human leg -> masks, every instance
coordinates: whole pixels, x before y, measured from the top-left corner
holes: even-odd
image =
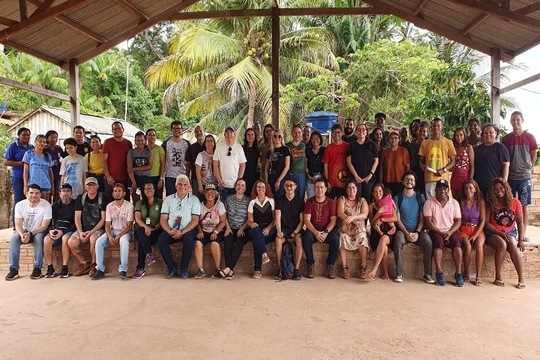
[[[432,231],[429,235],[431,239],[433,248],[433,256],[435,264],[437,274],[442,274],[442,256],[443,252],[442,250],[444,247],[444,240],[441,235],[436,233]]]
[[[48,234],[47,234],[44,239],[44,244],[43,248],[44,252],[44,256],[45,264],[48,266],[53,264],[53,245],[55,241],[51,239],[50,235]]]
[[[507,250],[510,255],[513,264],[518,274],[518,281],[519,283],[523,283],[524,281],[523,277],[522,260],[520,252],[517,247],[517,243],[515,238],[511,237],[510,238],[510,239],[507,243]]]
[[[308,265],[313,265],[315,262],[313,252],[313,244],[317,241],[314,235],[310,230],[306,230],[303,235],[302,241],[302,245],[305,253],[307,266]]]
[[[471,259],[472,243],[471,245],[470,238],[467,236],[463,236],[462,240],[463,264],[464,275],[465,279],[467,279],[469,275],[469,267]]]
[[[99,237],[96,241],[95,251],[96,255],[96,265],[97,263],[96,269],[99,270],[103,272],[105,271],[104,258],[104,250],[109,246],[109,242],[107,234],[103,234],[103,235]]]
[[[63,266],[67,266],[69,262],[69,259],[71,255],[71,251],[68,245],[68,241],[71,236],[70,234],[64,234],[62,238],[62,264]]]
[[[424,232],[418,232],[418,240],[414,244],[421,247],[423,251],[423,256],[424,274],[431,276],[432,272],[432,264],[433,246],[432,241],[428,234]]]
[[[132,236],[131,232],[127,232],[129,233],[122,235],[120,239],[119,238],[120,254],[120,258],[121,262],[118,269],[119,272],[127,272],[128,267],[129,255],[129,244],[132,240]]]
[[[176,191],[175,187],[176,179],[173,177],[165,177],[165,182],[166,196],[168,196],[175,193]]]
[[[482,231],[482,234],[478,235],[474,242],[474,246],[476,254],[476,279],[477,285],[479,285],[478,280],[480,280],[480,285],[481,283],[482,273],[484,257],[484,252],[483,250],[485,242],[485,236]]]
[[[144,250],[145,244],[149,243],[148,237],[146,236],[144,228],[140,227],[139,226],[135,232],[135,234],[137,241],[137,254],[138,252],[137,260],[138,260],[136,269],[144,269],[145,267],[145,259],[146,255]]]
[[[281,261],[282,257],[283,245],[286,241],[283,237],[276,236],[275,241],[275,245],[276,257],[278,265],[278,268],[282,269],[281,268]]]
[[[396,277],[404,275],[403,268],[403,251],[404,247],[407,243],[405,238],[405,234],[401,231],[397,231],[394,237],[394,241],[393,248],[396,267]]]
[[[301,234],[296,234],[295,239],[294,237],[295,247],[295,254],[294,258],[295,264],[295,270],[299,269],[302,257],[303,250],[302,243],[302,238]]]
[[[506,255],[507,245],[506,241],[498,235],[493,234],[486,238],[486,243],[495,250],[495,281],[498,285],[500,281],[504,285],[501,274],[502,266]]]
[[[449,246],[452,250],[452,255],[456,270],[456,274],[461,274],[462,272],[462,261],[463,257],[462,248],[462,239],[461,235],[457,232],[455,232],[450,236],[449,241]]]
[[[248,233],[244,233],[244,235],[240,236],[238,236],[238,232],[236,232],[234,244],[232,250],[230,261],[230,263],[226,266],[231,270],[229,271],[233,271],[240,257],[243,250],[244,245],[249,241]]]
[[[211,251],[215,266],[216,269],[221,269],[221,251],[220,242],[222,238],[220,233],[218,236],[217,240],[213,241],[210,243]]]
[[[387,250],[389,243],[390,245],[390,239],[387,235],[383,235],[379,240],[378,246],[376,248],[376,257],[374,266],[370,273],[368,273],[368,278],[369,276],[372,280],[375,278],[379,266],[386,256],[388,249]]]
[[[19,270],[20,248],[22,241],[21,243],[21,238],[18,233],[14,233],[11,238],[10,242],[9,253],[9,269],[18,271]]]
[[[197,239],[195,240],[194,249],[194,253],[197,266],[198,269],[203,269],[203,244],[201,240]]]
[[[181,239],[183,243],[182,254],[181,265],[181,269],[182,273],[187,273],[189,266],[189,264],[194,247],[196,232],[196,230],[192,230],[183,235]]]
[[[178,241],[172,238],[168,233],[164,231],[159,235],[158,240],[158,247],[163,260],[167,266],[168,270],[176,272],[177,266],[173,260],[170,245]]]
[[[35,259],[34,268],[37,268],[41,270],[43,267],[43,248],[44,238],[46,234],[46,232],[36,233],[32,238],[32,240],[34,244],[34,257]]]

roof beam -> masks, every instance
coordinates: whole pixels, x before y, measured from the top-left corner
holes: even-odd
[[[27,9],[26,0],[19,0],[19,6],[20,20],[21,22],[27,19]]]
[[[42,95],[51,97],[59,99],[65,101],[70,101],[70,96],[36,86],[23,83],[13,80],[0,76],[0,84],[1,84],[37,93]]]
[[[460,30],[460,35],[464,36],[466,35],[473,30],[482,23],[485,19],[489,17],[489,15],[485,13],[480,15],[469,24],[466,28],[461,31]]]
[[[524,7],[520,9],[514,11],[514,13],[524,15],[526,15],[537,11],[540,10],[540,2],[538,2]]]
[[[528,44],[519,49],[518,49],[514,51],[515,55],[516,56],[521,54],[527,51],[540,44],[540,37],[538,38],[537,38]]]
[[[422,0],[417,6],[415,10],[414,10],[412,14],[413,16],[417,16],[421,11],[424,7],[428,0]]]
[[[175,4],[153,17],[124,32],[104,43],[95,47],[95,48],[79,56],[76,60],[76,64],[81,64],[108,50],[122,42],[133,37],[139,33],[156,24],[167,19],[170,14],[182,11],[197,2],[199,0],[183,0],[183,1]],[[62,68],[66,67],[67,63],[60,64]]]
[[[89,0],[69,0],[53,8],[50,8],[41,13],[34,16],[11,26],[9,28],[5,29],[0,32],[0,41],[4,41],[21,31],[29,29],[40,24],[45,21],[58,15],[64,12],[80,6]]]
[[[101,44],[106,42],[108,40],[107,39],[87,28],[74,21],[63,15],[59,15],[55,17],[56,20],[77,31],[88,37]]]
[[[507,86],[499,90],[499,92],[501,95],[505,93],[510,91],[528,84],[538,80],[540,80],[540,73],[534,75],[522,80],[515,83]]]
[[[31,16],[34,16],[44,11],[49,8],[53,4],[55,0],[44,0],[39,6],[32,14]]]
[[[1,17],[0,15],[0,24],[2,25],[11,26],[17,23],[17,21],[4,17]]]
[[[495,16],[527,26],[531,27],[537,30],[540,29],[540,20],[533,18],[504,9],[500,8],[500,7],[473,0],[448,0],[454,3],[467,7]]]
[[[116,2],[123,6],[130,11],[140,18],[140,22],[148,21],[151,18],[137,8],[132,4],[126,0],[116,0]]]
[[[1,42],[8,46],[12,47],[28,54],[32,55],[45,61],[49,62],[58,66],[60,66],[60,64],[58,60],[51,57],[40,52],[34,50],[18,43],[9,40],[5,40]]]

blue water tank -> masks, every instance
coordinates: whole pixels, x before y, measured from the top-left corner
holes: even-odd
[[[306,123],[312,127],[312,130],[317,130],[322,133],[330,132],[332,126],[337,122],[338,118],[338,113],[331,112],[325,111],[318,111],[305,115]]]

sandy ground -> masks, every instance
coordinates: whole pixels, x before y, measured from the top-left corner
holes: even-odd
[[[527,289],[519,290],[514,287],[516,279],[506,279],[506,288],[495,287],[486,278],[482,288],[468,284],[462,289],[449,284],[443,288],[408,279],[402,284],[381,280],[369,281],[317,278],[310,280],[276,282],[268,276],[258,280],[238,275],[232,281],[209,279],[169,280],[156,275],[137,280],[122,280],[110,275],[100,281],[92,281],[88,278],[50,279],[31,280],[27,274],[12,282],[0,281],[0,359],[7,359],[249,359],[361,359],[540,359],[539,324],[540,279],[527,281]]]

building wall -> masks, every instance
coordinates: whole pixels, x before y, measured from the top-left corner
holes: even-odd
[[[67,124],[59,118],[47,112],[42,111],[38,111],[24,122],[13,128],[12,132],[15,139],[18,129],[21,127],[25,127],[30,129],[31,133],[31,142],[32,144],[36,135],[41,134],[45,135],[47,131],[53,129],[59,133],[59,139],[65,139],[72,136],[71,124]]]

